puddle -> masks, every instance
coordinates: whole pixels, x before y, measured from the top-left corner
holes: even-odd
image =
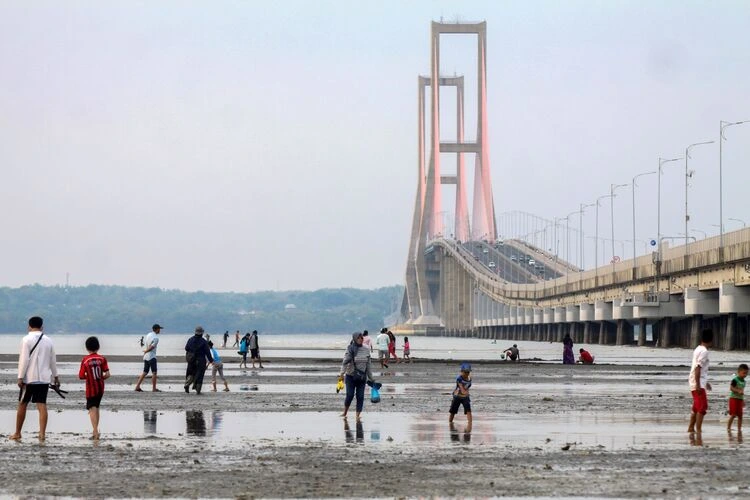
[[[614,450],[632,448],[680,448],[690,445],[685,418],[666,418],[655,415],[594,415],[579,413],[557,414],[553,417],[536,416],[532,425],[525,417],[475,415],[472,432],[465,432],[466,422],[463,415],[458,415],[454,426],[448,425],[446,412],[424,413],[380,413],[376,411],[365,411],[362,423],[355,423],[353,416],[345,421],[332,412],[264,412],[184,411],[101,411],[101,431],[108,440],[132,439],[147,443],[159,437],[178,443],[191,444],[193,438],[204,439],[218,446],[230,448],[247,446],[248,441],[265,441],[280,445],[319,441],[335,443],[358,442],[365,444],[406,444],[414,446],[442,445],[449,443],[498,446],[507,449],[533,449],[555,451],[563,447]],[[50,413],[48,429],[49,441],[66,440],[79,441],[88,436],[90,429],[87,413],[78,409]],[[741,446],[717,430],[716,434],[704,434],[703,445],[718,446]],[[26,434],[38,431],[36,412],[29,411],[25,428]],[[0,412],[6,428],[12,425],[16,412],[6,410]]]

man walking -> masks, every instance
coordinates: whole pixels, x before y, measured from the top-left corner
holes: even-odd
[[[135,392],[142,392],[141,385],[143,381],[149,372],[150,370],[152,373],[152,392],[162,392],[157,387],[157,347],[159,340],[158,336],[162,328],[159,324],[154,324],[152,327],[152,331],[146,337],[144,344],[144,351],[143,361],[144,359],[143,371],[137,380],[135,388]]]
[[[10,440],[20,440],[22,428],[25,420],[27,407],[29,402],[35,403],[39,414],[39,432],[38,437],[40,442],[45,441],[48,416],[46,401],[49,387],[52,381],[56,387],[60,385],[56,365],[56,357],[52,340],[43,334],[43,318],[35,316],[28,320],[28,333],[21,342],[18,366],[18,378],[17,382],[20,389],[19,400],[17,411],[15,433],[10,436]]]
[[[706,391],[711,391],[711,385],[707,382],[709,363],[708,348],[711,347],[713,340],[713,330],[707,329],[702,331],[701,340],[701,344],[694,350],[689,379],[690,388],[693,400],[693,404],[689,423],[688,432],[700,434],[702,431],[702,423],[708,408],[707,394]]]
[[[223,348],[226,348],[227,345],[226,345],[229,338],[229,334],[228,330],[226,331],[225,332],[223,338]]]
[[[380,362],[381,368],[388,368],[388,346],[390,339],[386,328],[382,328],[380,334],[376,337],[376,342],[378,349],[378,357]]]
[[[213,361],[208,343],[203,337],[204,330],[201,326],[197,326],[193,337],[188,340],[185,346],[187,366],[186,375],[186,381],[184,385],[185,392],[189,394],[191,385],[197,394],[201,393],[202,384],[207,364],[205,362],[212,363]]]
[[[240,330],[237,330],[235,334],[235,341],[232,347],[239,347],[240,339]]]
[[[252,334],[249,339],[249,345],[251,356],[252,367],[254,370],[256,359],[258,361],[260,369],[263,369],[262,361],[259,354],[259,345],[258,334],[257,330],[253,330]]]

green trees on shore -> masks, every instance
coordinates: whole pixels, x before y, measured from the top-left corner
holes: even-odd
[[[299,291],[240,293],[189,292],[151,288],[94,285],[79,287],[30,285],[17,288],[0,288],[0,333],[23,332],[28,317],[39,314],[45,318],[45,324],[51,331],[77,332],[126,333],[147,331],[154,321],[166,325],[170,332],[190,331],[199,323],[210,332],[258,329],[265,332],[284,333],[345,332],[381,326],[384,317],[397,308],[403,291],[403,287],[397,286],[368,290],[346,288],[311,291]]]

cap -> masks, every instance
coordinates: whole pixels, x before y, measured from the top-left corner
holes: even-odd
[[[163,327],[158,324],[154,324],[152,327],[153,330],[159,329],[163,329]]]
[[[204,332],[204,331],[203,327],[199,325],[195,327],[195,334],[203,334]]]
[[[460,367],[460,371],[472,372],[471,371],[471,364],[467,362],[463,362]]]

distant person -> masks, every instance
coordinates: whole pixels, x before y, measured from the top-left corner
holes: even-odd
[[[249,339],[249,347],[251,356],[252,368],[255,369],[256,358],[260,369],[263,369],[262,361],[259,352],[259,344],[258,331],[254,329]]]
[[[143,370],[136,383],[135,391],[142,392],[141,385],[150,370],[152,374],[152,392],[162,392],[157,387],[157,348],[159,341],[158,335],[163,327],[158,324],[154,324],[152,327],[152,331],[146,336],[143,360],[144,360]]]
[[[247,369],[247,358],[249,347],[249,338],[250,334],[248,333],[239,341],[239,348],[238,353],[241,357],[240,362],[240,368],[242,368],[244,363],[244,368]]]
[[[410,346],[409,339],[408,337],[404,337],[403,352],[403,358],[405,362],[411,362],[410,353]]]
[[[229,338],[229,334],[228,330],[224,332],[223,339],[223,346],[221,347],[225,348],[227,347],[227,343]]]
[[[566,334],[563,340],[563,364],[575,364],[575,358],[573,352],[573,343],[572,339],[569,334]]]
[[[223,369],[223,364],[220,357],[218,351],[214,347],[213,342],[208,342],[211,353],[213,359],[212,368],[212,391],[215,392],[217,391],[216,384],[216,378],[217,372],[221,379],[224,384],[224,392],[229,392],[228,384],[224,376]]]
[[[235,341],[232,347],[239,347],[240,339],[240,330],[237,330],[235,334]]]
[[[8,439],[17,441],[21,439],[22,428],[25,421],[27,407],[29,402],[35,403],[39,414],[39,431],[38,438],[42,443],[46,438],[46,429],[48,418],[47,403],[47,396],[51,381],[56,388],[60,386],[56,363],[56,356],[53,341],[43,333],[43,318],[35,316],[28,319],[28,334],[21,340],[18,367],[18,375],[17,384],[20,389],[15,432]]]
[[[371,351],[373,350],[372,344],[372,340],[369,335],[369,333],[366,329],[362,332],[363,336],[363,346],[367,348]]]
[[[387,328],[382,328],[380,334],[376,337],[376,342],[378,349],[378,358],[380,362],[381,368],[388,368],[388,346],[390,338],[387,334]]]
[[[353,333],[351,341],[345,353],[338,378],[338,380],[344,380],[346,387],[346,394],[344,410],[341,416],[346,418],[352,401],[356,398],[356,419],[358,423],[361,419],[361,414],[363,410],[365,385],[369,383],[376,387],[380,386],[374,380],[372,375],[370,351],[362,346],[364,337],[362,333]]]
[[[737,426],[738,434],[742,434],[742,423],[744,408],[744,394],[745,382],[748,372],[748,365],[743,363],[739,365],[736,375],[730,383],[729,408],[729,413],[730,417],[727,425],[727,429],[730,433],[733,421],[737,417]]]
[[[85,346],[89,354],[82,359],[79,371],[79,379],[85,380],[86,408],[88,411],[93,430],[92,438],[97,441],[100,436],[99,429],[100,405],[104,392],[105,385],[104,381],[110,377],[110,372],[106,358],[98,354],[100,347],[97,337],[89,337],[85,342]]]
[[[401,362],[396,354],[396,339],[394,334],[388,329],[387,334],[389,338],[388,349],[388,356],[389,360],[394,359],[397,363]]]
[[[141,336],[140,341],[140,346],[143,347],[144,347],[144,336]]]
[[[505,360],[508,361],[514,361],[512,362],[520,361],[520,352],[517,346],[517,344],[513,344],[513,346],[508,348],[504,351]]]
[[[709,365],[709,355],[708,348],[712,346],[713,338],[713,331],[709,329],[704,329],[701,335],[701,344],[694,350],[693,354],[689,379],[689,384],[693,400],[691,414],[688,429],[689,433],[702,433],[702,423],[708,408],[707,391],[711,391],[711,384],[707,382]]]
[[[187,367],[186,370],[186,380],[184,386],[185,392],[189,394],[191,386],[195,390],[196,394],[200,394],[207,364],[213,362],[208,342],[203,338],[204,330],[202,326],[196,326],[194,335],[187,342],[185,346]]]
[[[466,362],[461,364],[459,376],[456,377],[456,385],[453,391],[453,397],[449,413],[449,423],[453,423],[454,418],[458,411],[460,406],[463,406],[464,412],[467,417],[467,432],[471,432],[472,420],[470,394],[469,390],[472,384],[471,373],[471,365]]]
[[[594,362],[594,356],[589,352],[582,348],[579,349],[579,354],[578,363],[585,364],[593,364]]]

